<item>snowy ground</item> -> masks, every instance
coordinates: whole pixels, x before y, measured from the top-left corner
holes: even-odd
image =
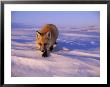
[[[11,43],[11,52],[12,56],[11,61],[11,76],[14,77],[96,77],[100,76],[100,32],[98,27],[92,26],[88,26],[86,27],[81,27],[77,28],[69,27],[59,27],[59,37],[57,41],[58,43],[54,50],[50,55],[49,57],[45,58],[42,57],[40,51],[36,49],[35,38],[35,29],[16,28],[12,29],[12,31],[11,36],[12,34]]]

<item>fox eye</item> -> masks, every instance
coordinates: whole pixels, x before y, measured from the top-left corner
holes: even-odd
[[[43,44],[39,43],[40,46]]]

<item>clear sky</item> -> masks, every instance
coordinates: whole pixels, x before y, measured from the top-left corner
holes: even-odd
[[[69,26],[67,25],[74,26],[81,26],[96,25],[101,25],[99,24],[100,22],[100,12],[98,11],[12,11],[11,14],[11,21],[13,25],[15,23],[29,25],[34,26],[46,24],[51,23],[58,25],[64,26],[62,25]]]

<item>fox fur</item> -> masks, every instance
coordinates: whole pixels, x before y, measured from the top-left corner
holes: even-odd
[[[41,49],[39,50],[43,52],[42,56],[45,57],[49,56],[48,55],[48,51],[52,51],[53,49],[53,45],[56,44],[56,41],[58,37],[59,32],[58,31],[57,27],[55,25],[51,24],[47,24],[43,26],[40,30],[36,31],[36,47],[39,49]]]

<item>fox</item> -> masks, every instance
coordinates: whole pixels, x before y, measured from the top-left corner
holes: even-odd
[[[43,57],[48,57],[50,51],[51,52],[52,52],[53,48],[54,45],[58,43],[56,42],[59,34],[58,27],[57,29],[56,25],[52,24],[45,24],[41,29],[36,31],[36,46],[42,53],[43,51],[42,56]]]

